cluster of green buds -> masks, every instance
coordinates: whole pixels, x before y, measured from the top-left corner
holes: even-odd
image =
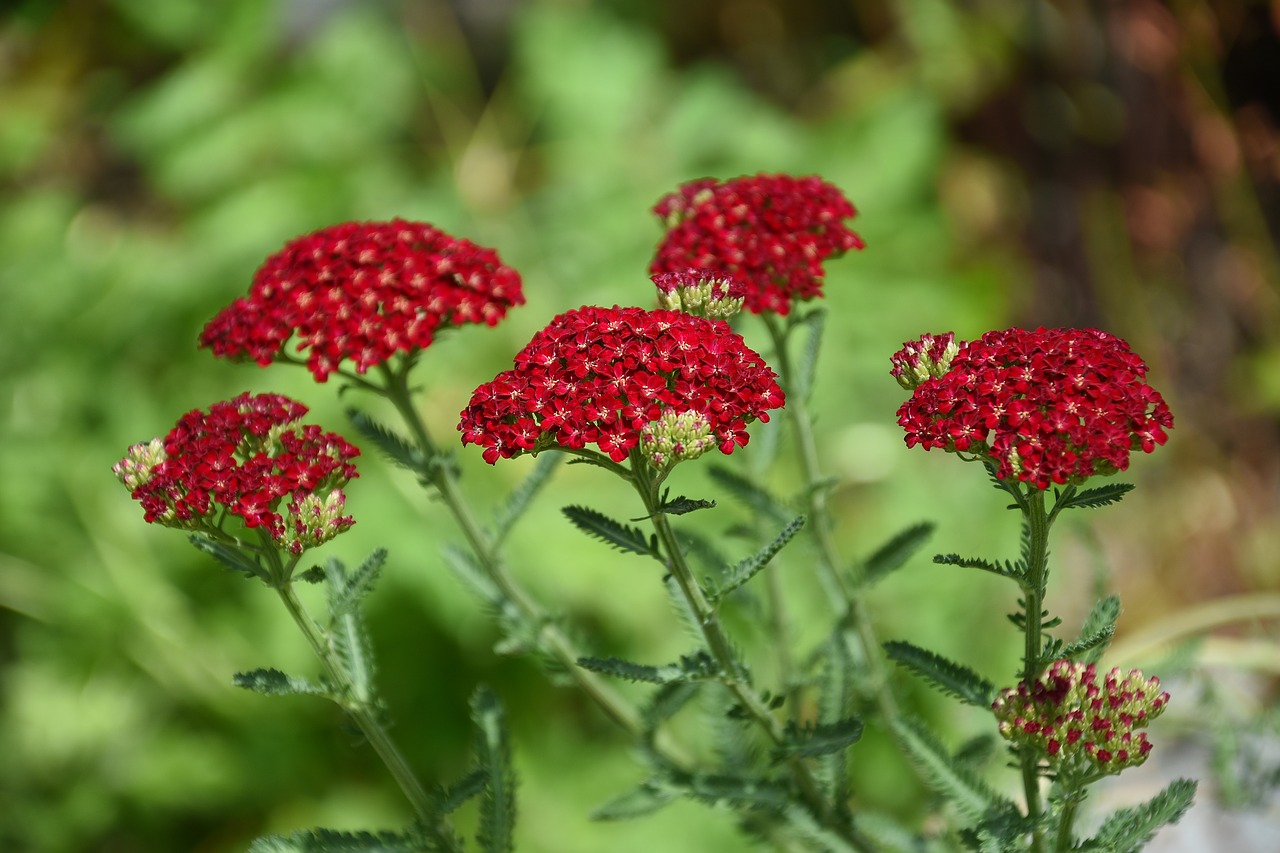
[[[1161,691],[1159,678],[1146,678],[1140,670],[1110,670],[1099,685],[1095,665],[1062,660],[1054,662],[1040,679],[1028,685],[1025,681],[1003,691],[992,705],[1001,735],[1020,748],[1032,749],[1044,757],[1057,772],[1078,775],[1115,774],[1127,767],[1142,765],[1152,747],[1144,732],[1138,732],[1163,712],[1169,700],[1169,693]]]
[[[678,272],[657,274],[651,277],[658,290],[658,300],[660,308],[715,319],[726,320],[742,311],[746,293],[746,284],[737,279],[694,269]]]
[[[917,340],[905,342],[903,348],[891,357],[892,368],[891,373],[904,389],[913,391],[931,378],[940,378],[948,372],[952,361],[960,350],[953,332],[940,335],[925,334]]]
[[[645,457],[653,467],[661,470],[682,461],[691,460],[715,448],[718,442],[708,418],[703,414],[693,411],[675,412],[668,409],[655,420],[648,423],[642,428],[640,436],[640,448]]]

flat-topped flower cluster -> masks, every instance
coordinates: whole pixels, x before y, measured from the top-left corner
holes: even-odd
[[[351,527],[353,519],[342,514],[344,499],[341,487],[358,474],[352,461],[360,451],[335,434],[322,432],[319,426],[298,423],[308,408],[280,394],[245,395],[186,413],[166,436],[133,446],[112,470],[144,508],[146,521],[189,530],[220,530],[224,515],[238,516],[248,528],[263,528],[285,549],[295,554],[316,546]]]
[[[269,258],[256,273],[247,297],[240,297],[210,321],[199,341],[219,356],[251,359],[265,366],[277,358],[289,337],[298,335],[297,351],[307,350],[307,365],[318,381],[324,381],[348,359],[361,374],[397,354],[429,348],[439,328],[470,323],[496,324],[510,307],[524,303],[519,273],[501,263],[495,251],[449,235],[429,224],[398,220],[386,222],[346,222],[297,238]]]
[[[463,443],[481,445],[486,462],[556,446],[577,451],[591,444],[619,463],[640,443],[642,429],[668,412],[695,412],[704,416],[719,449],[726,454],[749,440],[745,425],[755,420],[768,421],[768,411],[782,406],[784,398],[773,371],[726,323],[677,312],[616,306],[611,308],[584,307],[558,316],[515,356],[515,367],[476,389],[459,423]]]
[[[956,346],[951,336],[927,336],[908,344],[892,358],[894,376],[914,393],[898,410],[898,422],[906,432],[906,444],[989,457],[995,461],[999,478],[1027,482],[1042,490],[1053,484],[1078,484],[1094,474],[1110,474],[1127,469],[1131,450],[1150,452],[1165,441],[1174,420],[1162,396],[1145,382],[1147,366],[1122,339],[1095,329],[1037,329],[1033,331],[1014,329],[989,332],[977,340]]]
[[[1143,763],[1152,747],[1141,730],[1166,709],[1170,694],[1161,690],[1159,678],[1146,678],[1140,670],[1110,670],[1099,685],[1095,665],[1057,660],[1039,680],[1028,686],[1024,681],[1003,691],[993,705],[1001,734],[1012,742],[1034,748],[1057,767],[1082,757],[1101,772],[1112,773]]]
[[[677,273],[692,268],[743,281],[746,287],[745,310],[754,314],[769,312],[788,315],[793,302],[821,296],[824,260],[866,245],[843,221],[855,217],[856,210],[839,189],[815,176],[759,175],[721,181],[709,178],[688,182],[661,199],[652,210],[669,228],[650,265],[650,273]]]

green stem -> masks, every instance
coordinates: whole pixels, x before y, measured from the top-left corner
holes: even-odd
[[[595,674],[578,666],[577,661],[582,656],[573,643],[549,618],[539,605],[507,571],[492,539],[477,521],[459,487],[456,473],[448,466],[437,466],[430,475],[430,483],[436,488],[481,566],[504,597],[514,605],[528,623],[538,626],[538,639],[542,649],[557,660],[586,694],[602,709],[605,714],[633,737],[641,736],[645,728],[640,714],[633,704],[621,697]],[[439,451],[413,405],[407,383],[407,370],[393,370],[384,366],[387,386],[376,390],[392,403],[411,432],[414,440],[427,458],[437,456]]]
[[[1021,583],[1024,600],[1024,652],[1022,680],[1029,685],[1040,676],[1043,602],[1048,580],[1048,537],[1051,520],[1046,510],[1044,492],[1032,486],[1027,489],[1025,502],[1020,501],[1029,536],[1026,575]],[[1020,762],[1028,816],[1033,824],[1032,853],[1042,853],[1044,846],[1043,830],[1039,823],[1043,810],[1040,791],[1039,756],[1030,749],[1022,750]]]
[[[1055,847],[1055,853],[1068,853],[1073,849],[1074,843],[1072,828],[1078,808],[1084,797],[1084,791],[1077,793],[1068,793],[1058,823]]]
[[[286,608],[308,642],[338,694],[341,705],[354,721],[398,784],[420,820],[426,822],[438,821],[442,825],[437,837],[450,840],[450,850],[462,853],[462,848],[453,841],[457,836],[447,824],[447,819],[435,817],[430,797],[385,729],[378,720],[374,708],[357,698],[354,686],[341,666],[335,661],[323,631],[315,622],[298,598],[291,583],[287,581],[275,588]]]
[[[738,661],[715,608],[710,604],[696,580],[665,513],[659,511],[658,480],[651,475],[648,465],[639,454],[633,452],[631,478],[657,534],[669,570],[691,610],[709,651],[719,666],[722,674],[720,681],[731,693],[751,719],[761,728],[777,748],[787,744],[784,730],[765,703],[744,678]],[[801,759],[793,757],[786,761],[798,791],[806,807],[826,826],[839,834],[858,850],[873,851],[874,846],[851,827],[841,825],[832,804],[823,793],[808,765]]]
[[[854,659],[862,661],[867,668],[873,699],[882,719],[894,719],[898,712],[896,701],[890,690],[878,641],[863,599],[841,574],[844,563],[834,537],[830,512],[808,405],[808,389],[801,387],[790,355],[789,344],[790,331],[797,326],[779,327],[778,317],[764,313],[763,318],[773,342],[778,371],[787,395],[784,413],[792,427],[805,484],[808,524],[817,544],[818,558],[815,564],[819,580],[841,622],[844,637]]]

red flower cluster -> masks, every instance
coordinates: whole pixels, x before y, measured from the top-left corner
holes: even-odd
[[[1033,747],[1057,766],[1083,755],[1095,767],[1109,774],[1143,763],[1152,748],[1145,733],[1134,731],[1144,727],[1163,712],[1170,698],[1168,693],[1161,691],[1159,678],[1147,678],[1137,669],[1124,674],[1117,668],[1110,671],[1099,686],[1095,666],[1063,660],[1054,662],[1046,673],[1029,687],[1025,682],[1004,690],[992,705],[1002,735],[1015,743]]]
[[[308,408],[284,396],[269,394],[252,396],[246,393],[231,400],[185,414],[165,438],[136,445],[112,470],[144,508],[146,521],[187,529],[214,529],[224,513],[237,516],[250,528],[261,527],[294,554],[348,529],[354,520],[340,514],[343,503],[341,487],[358,474],[351,460],[360,452],[335,433],[323,433],[319,426],[298,424]],[[287,497],[288,524],[279,512]]]
[[[482,322],[492,326],[502,319],[508,308],[524,303],[519,274],[501,264],[495,251],[453,237],[428,224],[396,220],[388,222],[342,223],[293,240],[266,261],[256,274],[247,297],[238,298],[206,325],[199,342],[219,356],[249,358],[264,366],[272,361],[292,334],[298,333],[298,351],[309,350],[307,366],[321,383],[348,358],[360,374],[397,354],[430,347],[438,327]]]
[[[556,446],[577,450],[591,444],[621,463],[640,442],[642,429],[668,412],[697,412],[705,417],[722,453],[747,443],[746,424],[756,419],[768,421],[767,410],[782,406],[784,398],[773,371],[726,323],[674,311],[586,307],[559,315],[515,356],[515,367],[476,389],[459,425],[463,443],[481,445],[487,462]]]
[[[1144,382],[1147,366],[1122,340],[1099,330],[1041,329],[1030,331],[1017,329],[989,332],[978,340],[962,344],[941,375],[923,375],[911,398],[898,409],[898,423],[906,430],[906,443],[994,458],[1000,479],[1014,478],[1046,490],[1050,484],[1080,483],[1094,474],[1109,474],[1128,468],[1130,450],[1149,452],[1165,441],[1174,419],[1160,394]],[[893,358],[897,377],[943,338],[929,338],[910,343]]]
[[[690,268],[702,269],[718,275],[741,278],[747,285],[745,310],[755,314],[766,312],[789,313],[792,302],[821,296],[824,260],[864,246],[862,239],[842,223],[857,212],[840,190],[815,176],[760,175],[723,181],[703,179],[687,183],[660,200],[653,209],[669,229],[650,266],[650,273],[680,272]]]

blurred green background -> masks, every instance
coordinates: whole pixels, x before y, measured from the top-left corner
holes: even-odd
[[[1057,540],[1053,606],[1074,626],[1102,584],[1125,598],[1119,641],[1188,624],[1202,601],[1270,601],[1280,586],[1280,338],[1276,247],[1280,216],[1280,4],[1255,2],[849,0],[470,0],[379,3],[336,0],[74,0],[7,4],[0,30],[0,426],[0,849],[19,851],[243,850],[255,835],[310,826],[395,827],[408,818],[393,784],[328,705],[305,697],[269,700],[231,687],[232,673],[266,665],[309,674],[307,652],[269,593],[210,564],[174,532],[148,526],[109,471],[130,444],[165,432],[181,413],[246,390],[283,392],[306,402],[326,429],[347,430],[334,383],[318,387],[304,371],[225,364],[194,348],[202,324],[247,287],[259,262],[293,236],[346,219],[417,218],[496,249],[523,274],[528,302],[496,330],[461,330],[423,358],[424,409],[437,438],[452,444],[458,410],[549,317],[580,304],[651,304],[645,269],[660,233],[648,208],[683,180],[764,172],[818,173],[850,195],[868,250],[828,264],[828,328],[814,405],[845,553],[866,554],[897,528],[927,518],[940,524],[930,550],[1013,556],[1014,521],[974,467],[904,448],[893,416],[902,394],[887,374],[889,354],[921,332],[955,330],[962,339],[1010,325],[1095,325],[1125,337],[1148,361],[1178,420],[1169,445],[1130,471],[1140,488],[1121,506],[1065,524]],[[550,685],[532,662],[494,655],[495,630],[438,558],[452,530],[410,480],[369,454],[348,494],[358,525],[328,550],[352,562],[384,543],[392,560],[370,607],[395,734],[427,779],[448,780],[464,770],[470,737],[465,700],[478,680],[494,684],[510,712],[522,785],[519,850],[557,852],[744,849],[730,815],[681,804],[635,824],[591,823],[589,810],[643,778],[621,737],[573,691]],[[640,514],[598,470],[563,469],[510,546],[518,575],[596,651],[660,663],[683,651],[654,572],[573,533],[556,508],[589,498],[619,516]],[[1010,589],[932,565],[923,555],[875,592],[880,635],[942,649],[999,681],[1015,668]],[[1227,664],[1252,675],[1243,705],[1269,703],[1277,669],[1274,623],[1228,621],[1221,639],[1198,649],[1195,670]],[[916,818],[929,804],[875,732],[854,752],[862,804]],[[462,451],[465,489],[488,507],[529,470],[528,459],[489,467]],[[989,725],[981,714],[959,714],[903,682],[914,702],[961,738]],[[742,519],[727,502],[695,518],[715,535]],[[750,472],[771,436],[764,430],[729,464]],[[676,488],[707,495],[700,471],[680,472]],[[1198,694],[1188,689],[1181,717],[1194,736]],[[764,330],[747,320],[740,330],[763,351]],[[804,571],[803,545],[783,565]]]

